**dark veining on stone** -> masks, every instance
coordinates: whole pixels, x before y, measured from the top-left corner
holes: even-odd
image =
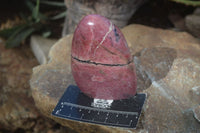
[[[130,64],[131,63],[133,62],[131,61],[130,61],[126,64],[105,64],[93,62],[89,60],[86,61],[78,59],[78,58],[71,56],[71,57],[79,62],[84,63],[92,64],[97,65],[111,66],[125,66]]]
[[[114,28],[115,38],[116,36],[116,42],[118,42],[120,38],[120,35],[118,33],[116,28]]]
[[[109,53],[113,55],[117,55],[115,53],[111,51],[107,48],[104,46],[100,46],[103,48]]]

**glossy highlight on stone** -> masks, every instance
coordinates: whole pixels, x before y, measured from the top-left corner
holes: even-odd
[[[74,35],[72,43],[71,60],[71,65],[73,77],[81,91],[87,95],[93,98],[104,99],[111,99],[115,100],[120,99],[125,99],[135,95],[136,93],[136,77],[134,65],[132,61],[132,57],[129,50],[127,43],[123,35],[119,29],[110,21],[104,17],[99,15],[88,15],[81,20],[76,29]]]

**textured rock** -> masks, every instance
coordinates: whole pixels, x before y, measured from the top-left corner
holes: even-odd
[[[190,99],[194,101],[200,101],[200,86],[194,86],[190,91]]]
[[[72,73],[77,85],[80,89],[83,92],[87,95],[99,99],[123,99],[127,98],[136,94],[136,77],[135,70],[131,54],[128,47],[127,43],[123,35],[119,29],[110,21],[104,17],[99,15],[88,15],[81,20],[75,31],[72,44],[71,57],[72,69]]]
[[[168,15],[168,17],[170,21],[171,22],[172,22],[175,28],[174,29],[174,30],[179,31],[185,31],[186,30],[185,23],[185,18],[179,14],[177,13],[172,13]]]
[[[143,90],[148,88],[154,80],[155,81],[156,81],[162,78],[164,78],[169,71],[174,60],[177,56],[177,52],[173,48],[161,47],[155,47],[151,48],[146,48],[134,56],[134,61],[136,65],[137,73],[137,78],[138,76],[140,80],[138,80],[138,86],[137,86],[139,90]]]
[[[48,54],[50,49],[57,40],[55,39],[48,39],[41,36],[37,36],[33,35],[32,37],[31,35],[31,40],[30,42],[31,48],[35,56],[40,64],[46,64],[48,60]]]
[[[182,132],[196,132],[200,130],[199,123],[193,118],[193,114],[192,109],[199,101],[192,102],[189,96],[190,89],[191,89],[195,86],[199,85],[200,76],[198,74],[200,71],[200,66],[190,59],[176,58],[173,63],[169,71],[166,76],[162,79],[157,81],[153,81],[151,86],[145,91],[149,96],[147,102],[147,107],[145,113],[145,123],[144,127],[149,131],[154,132],[164,132],[162,131],[169,132],[175,131]],[[154,127],[150,125],[161,125],[158,127]]]
[[[36,61],[31,54],[29,54],[30,50],[23,48],[21,51],[25,51],[20,53],[20,50],[7,50],[4,48],[3,41],[0,45],[0,98],[0,128],[2,128],[12,130],[16,130],[17,128],[28,129],[34,126],[35,122],[34,123],[35,119],[39,117],[39,113],[33,103],[34,103],[33,99],[32,99],[29,87],[29,83],[28,83],[31,73],[31,68],[37,65],[38,65]],[[26,56],[26,58],[23,57]]]
[[[196,8],[193,14],[198,15],[200,15],[200,8]]]
[[[194,12],[193,14],[186,16],[185,20],[186,26],[189,32],[195,36],[199,38],[200,38],[200,15],[199,11],[200,13],[199,9],[200,10],[198,7]]]
[[[134,60],[136,67],[138,78],[138,84],[139,90],[143,90],[147,93],[148,97],[144,113],[144,117],[143,126],[147,131],[152,132],[170,132],[174,131],[181,132],[199,132],[200,130],[199,123],[193,118],[193,114],[192,110],[195,105],[199,104],[197,88],[200,84],[200,77],[198,73],[200,73],[200,46],[200,42],[196,40],[191,36],[186,33],[182,32],[176,32],[167,30],[163,30],[148,28],[143,26],[139,26],[138,25],[125,27],[123,30],[128,41],[133,54],[135,55]],[[130,45],[135,43],[138,45]],[[139,37],[143,34],[142,38]],[[192,94],[196,97],[191,96]]]
[[[126,27],[122,30],[130,48],[131,54],[135,56],[133,58],[136,68],[138,83],[138,92],[142,92],[147,93],[147,99],[137,130],[115,128],[76,122],[55,118],[50,115],[51,112],[69,84],[74,84],[74,82],[71,74],[70,63],[70,46],[72,39],[72,35],[69,35],[57,42],[52,48],[49,55],[51,59],[48,64],[39,66],[34,69],[31,81],[32,94],[38,108],[47,116],[68,127],[70,127],[79,132],[125,132],[148,132],[152,133],[157,132],[179,132],[188,133],[186,132],[196,133],[200,132],[200,124],[194,116],[198,116],[194,109],[199,104],[198,89],[196,89],[200,84],[200,42],[190,35],[184,32],[177,32],[168,30],[156,29],[139,25],[131,25]]]
[[[97,1],[91,0],[84,1],[82,0],[65,0],[65,2],[67,9],[67,13],[63,30],[63,36],[70,33],[74,32],[74,30],[78,23],[85,15],[92,14],[99,14],[108,18],[115,24],[119,27],[124,27],[128,22],[128,21],[134,13],[138,8],[138,7],[142,5],[146,0],[111,0],[107,1],[103,0],[95,0]]]
[[[199,105],[193,109],[194,115],[194,116],[200,123],[200,105]]]
[[[70,130],[59,125],[52,120],[43,116],[38,110],[35,106],[31,93],[29,82],[31,76],[32,70],[34,66],[38,65],[37,61],[34,57],[28,45],[24,45],[19,48],[11,49],[4,49],[4,41],[0,39],[0,133],[18,133],[16,132],[25,133],[36,133],[47,132],[53,130],[54,132],[65,133]]]

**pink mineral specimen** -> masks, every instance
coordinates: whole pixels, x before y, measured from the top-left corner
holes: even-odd
[[[110,21],[104,17],[99,15],[88,15],[81,20],[76,29],[73,38],[71,55],[72,57],[71,62],[72,60],[72,73],[75,81],[82,92],[89,96],[93,98],[104,99],[110,99],[114,100],[125,99],[135,95],[136,93],[136,77],[135,70],[132,58],[126,41],[123,35],[119,29]]]

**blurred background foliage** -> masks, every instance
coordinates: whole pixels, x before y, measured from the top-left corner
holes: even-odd
[[[8,0],[11,2],[6,2],[6,4],[11,4],[6,6],[7,7],[11,5],[14,6],[9,8],[9,10],[19,10],[17,11],[21,13],[14,14],[4,14],[3,16],[0,16],[0,32],[0,36],[6,39],[5,46],[7,48],[13,48],[18,46],[23,43],[28,39],[30,35],[34,34],[38,34],[43,36],[44,37],[61,37],[61,33],[62,25],[64,21],[64,18],[66,14],[66,8],[64,2],[64,0],[52,0],[54,1],[48,0]],[[178,3],[181,5],[192,6],[196,7],[200,6],[200,1],[198,0],[163,0],[164,2],[165,3],[170,1],[174,3]],[[143,19],[142,14],[143,16],[143,12],[141,13],[140,13],[138,19],[137,16],[137,12],[136,14],[133,18],[135,22],[140,21]],[[160,1],[159,0],[153,1],[155,0],[148,0],[152,2],[149,3],[158,3],[155,5],[159,5]],[[1,1],[0,8],[4,8],[3,6],[5,1]],[[12,16],[12,20],[8,19],[4,19],[7,17],[11,15]],[[144,20],[139,24],[143,24],[146,22],[150,22],[145,20]],[[8,20],[5,22],[1,22],[1,17],[3,17],[2,21],[3,20]],[[146,14],[144,14],[145,18],[149,18]],[[156,12],[153,13],[155,14],[161,14]],[[159,19],[160,23],[163,21]],[[153,12],[152,10],[148,13]],[[146,8],[144,7],[146,6],[142,7],[140,8]],[[173,10],[175,9],[171,9],[169,10]],[[13,11],[9,11],[11,12],[13,13]],[[153,17],[150,15],[149,17]]]
[[[200,0],[171,0],[173,1],[187,5],[196,6],[200,6]]]
[[[0,32],[0,36],[6,38],[5,48],[11,48],[19,46],[22,42],[32,34],[35,33],[40,34],[45,37],[51,36],[52,32],[52,28],[53,21],[55,21],[64,18],[66,14],[66,10],[65,5],[63,1],[59,2],[59,1],[36,0],[25,0],[20,3],[17,4],[21,4],[24,6],[21,8],[27,8],[27,13],[24,9],[22,10],[26,12],[20,12],[20,14],[16,16],[17,23],[13,25],[3,26],[1,27]],[[40,10],[41,5],[45,10]]]

